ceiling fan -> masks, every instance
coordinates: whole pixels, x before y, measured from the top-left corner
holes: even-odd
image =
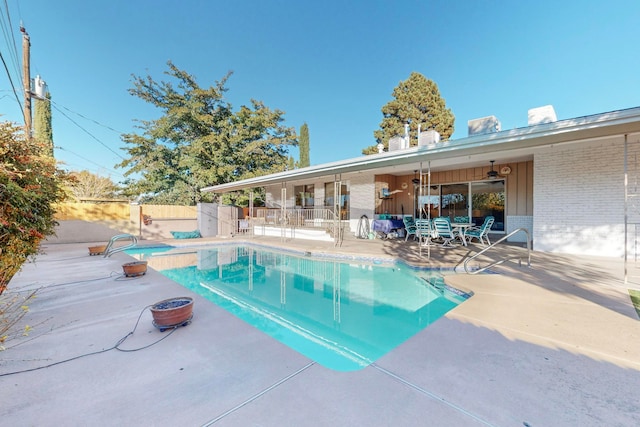
[[[420,183],[420,179],[416,177],[417,171],[416,169],[414,172],[414,179],[413,177],[412,182],[414,186],[418,186]]]
[[[495,160],[491,160],[490,162],[491,164],[491,170],[487,172],[487,179],[494,179],[498,178],[499,174],[497,170],[496,172],[494,169],[494,164]]]

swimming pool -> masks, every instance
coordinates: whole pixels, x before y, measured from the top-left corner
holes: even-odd
[[[288,346],[326,367],[340,371],[351,371],[365,367],[421,330],[464,301],[469,296],[445,287],[440,271],[415,270],[401,264],[352,261],[326,258],[313,258],[302,254],[281,252],[259,247],[222,245],[213,247],[199,248],[130,249],[127,253],[148,261],[149,266],[240,318]]]

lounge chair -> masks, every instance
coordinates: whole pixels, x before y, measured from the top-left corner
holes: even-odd
[[[416,224],[412,216],[406,216],[408,217],[403,217],[403,221],[405,228],[405,241],[407,241],[409,236],[409,235],[413,235],[415,240],[416,236]]]
[[[432,227],[430,220],[426,219],[417,219],[415,222],[416,230],[416,234],[415,234],[418,238],[420,244],[430,245],[432,238],[436,237],[436,236]]]
[[[490,245],[491,243],[489,239],[488,234],[495,220],[494,216],[486,216],[483,223],[480,227],[473,227],[469,229],[465,232],[465,236],[470,243],[473,238],[478,240],[481,245],[485,246],[484,239],[486,239],[487,245]]]
[[[443,239],[442,246],[447,247],[453,247],[456,245],[452,242],[459,236],[452,230],[449,219],[444,217],[433,218],[433,226],[434,230],[438,237]]]

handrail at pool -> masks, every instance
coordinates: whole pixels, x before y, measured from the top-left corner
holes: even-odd
[[[499,243],[503,241],[517,233],[521,231],[526,234],[527,252],[527,266],[531,268],[531,242],[530,235],[529,231],[525,228],[519,228],[504,236],[500,239],[472,256],[465,259],[464,262],[464,268],[466,273],[471,274],[477,274],[486,270],[496,265],[502,264],[504,262],[515,258],[503,258],[477,270],[470,271],[468,267],[468,263],[472,260],[476,258],[494,247]],[[522,258],[518,257],[521,266]]]
[[[131,234],[121,234],[112,237],[109,242],[105,250],[104,255],[105,258],[110,256],[114,253],[120,252],[134,247],[137,245],[138,241],[136,236]],[[113,247],[114,243],[119,240],[123,240],[124,239],[129,239],[132,241],[129,244],[117,247]]]

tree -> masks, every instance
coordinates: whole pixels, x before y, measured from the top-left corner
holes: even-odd
[[[310,149],[309,140],[309,133],[308,126],[305,122],[300,128],[299,145],[300,156],[299,159],[299,167],[305,167],[310,166],[310,158],[309,153]]]
[[[34,124],[34,130],[35,138],[42,142],[45,145],[47,154],[52,157],[54,156],[54,146],[52,130],[51,99],[51,95],[47,92],[45,100],[37,99],[35,101]]]
[[[419,124],[422,132],[434,128],[440,135],[441,140],[448,140],[454,131],[454,124],[455,118],[451,110],[446,107],[445,101],[441,96],[436,84],[419,73],[413,71],[408,79],[400,82],[393,92],[394,99],[382,107],[383,119],[378,130],[373,132],[377,144],[363,149],[363,154],[371,154],[378,153],[377,145],[382,143],[387,150],[389,139],[395,136],[404,135],[404,125],[409,123],[410,146],[417,145],[417,133]]]
[[[72,179],[69,185],[69,191],[77,199],[87,198],[100,199],[112,199],[116,197],[118,191],[118,187],[110,178],[97,175],[85,170],[77,172],[71,172],[70,175]]]
[[[202,187],[244,179],[286,170],[289,146],[297,145],[295,130],[282,125],[284,112],[270,109],[260,101],[252,100],[250,106],[243,105],[236,113],[223,96],[227,89],[225,85],[231,73],[209,88],[201,88],[193,76],[178,68],[169,60],[167,74],[174,82],[156,82],[151,76],[143,77],[134,76],[133,88],[128,92],[160,109],[163,115],[157,120],[140,121],[141,134],[124,134],[122,138],[128,146],[126,150],[130,157],[116,166],[129,168],[125,175],[139,174],[142,178],[135,180],[131,179],[126,182],[125,194],[136,197],[141,196],[144,202],[193,205],[198,202],[211,200],[212,194],[199,192]]]
[[[63,185],[66,179],[65,173],[56,168],[55,160],[48,154],[48,147],[36,138],[25,139],[23,132],[14,124],[4,121],[0,126],[0,201],[0,294],[5,290],[10,280],[29,257],[37,253],[41,241],[48,235],[53,235],[55,224],[53,203],[64,200],[65,196]]]

